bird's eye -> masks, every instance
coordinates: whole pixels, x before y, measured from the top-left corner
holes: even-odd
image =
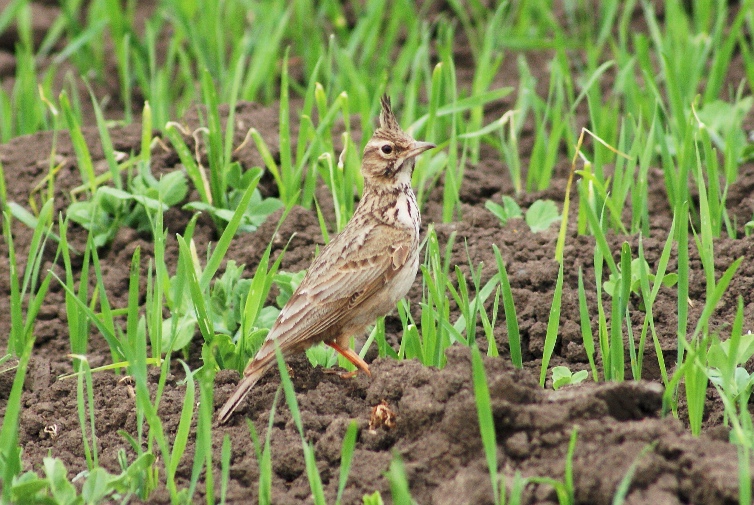
[[[391,154],[393,150],[393,148],[391,145],[387,144],[386,144],[381,147],[381,151],[386,154]]]

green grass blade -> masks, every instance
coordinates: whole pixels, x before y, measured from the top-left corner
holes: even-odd
[[[540,375],[540,386],[544,387],[550,359],[554,351],[558,333],[563,284],[563,264],[561,263],[559,267],[558,275],[551,308],[549,316],[544,346]]]
[[[472,379],[476,403],[480,431],[486,459],[489,471],[494,500],[494,503],[499,503],[500,497],[500,490],[498,477],[497,454],[497,447],[494,423],[491,406],[491,400],[484,368],[480,352],[477,346],[473,345],[471,350],[472,354]]]
[[[505,314],[511,360],[514,366],[520,369],[523,367],[522,358],[521,344],[518,324],[515,306],[506,267],[501,254],[497,246],[493,243],[493,251],[495,256],[502,289],[503,301],[503,305]]]
[[[194,416],[195,398],[195,384],[193,374],[187,364],[181,360],[179,360],[185,372],[185,379],[186,391],[184,398],[178,425],[173,442],[173,447],[171,453],[170,465],[166,465],[167,480],[169,484],[173,481],[180,461],[186,449],[192,421]]]
[[[69,130],[71,139],[77,159],[78,167],[82,177],[83,182],[87,184],[92,196],[96,190],[96,181],[93,163],[90,152],[83,135],[79,121],[75,116],[67,95],[64,91],[60,97],[60,103],[62,112]]]
[[[599,377],[594,357],[595,355],[595,348],[590,316],[588,310],[584,285],[582,268],[579,266],[578,281],[578,287],[579,309],[581,330],[584,347],[588,358],[594,381],[597,382]]]
[[[356,421],[352,421],[348,427],[342,443],[341,458],[338,491],[336,498],[336,505],[340,504],[347,481],[351,466],[358,430],[358,425]]]
[[[208,289],[210,282],[217,270],[220,266],[227,252],[229,246],[241,222],[245,211],[248,206],[258,182],[261,178],[262,174],[261,172],[254,177],[244,193],[231,219],[225,228],[210,257],[199,281],[202,290]]]

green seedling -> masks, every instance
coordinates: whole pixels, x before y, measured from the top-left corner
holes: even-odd
[[[214,348],[220,368],[243,370],[250,358],[256,353],[280,312],[279,307],[263,305],[271,286],[276,280],[276,274],[282,255],[268,269],[269,249],[251,279],[243,278],[244,265],[239,265],[233,260],[228,261],[225,271],[220,278],[216,280],[209,291],[209,301],[206,314],[211,324]],[[172,335],[173,324],[177,324],[178,337],[171,344],[176,348],[182,348],[188,345],[193,337],[198,321],[197,313],[187,298],[182,308],[183,316],[176,318],[166,319],[163,323],[166,327],[164,335]],[[290,285],[283,282],[284,290]]]
[[[363,505],[385,505],[381,495],[379,491],[375,491],[375,492],[369,495],[363,495],[362,500]]]
[[[499,249],[494,243],[492,247],[495,255],[500,281],[500,289],[503,299],[503,305],[508,335],[510,357],[514,366],[519,369],[523,367],[520,335],[515,305],[506,267]]]
[[[750,236],[754,233],[754,219],[752,220],[747,222],[744,226],[744,230],[745,236],[749,237]]]
[[[421,305],[421,319],[418,326],[413,317],[407,300],[401,300],[398,305],[398,313],[402,323],[403,335],[398,353],[399,359],[407,359],[418,358],[424,365],[442,368],[446,363],[445,350],[457,340],[469,345],[461,333],[450,322],[450,301],[448,294],[450,279],[450,263],[456,232],[450,234],[443,256],[435,229],[431,226],[427,234],[424,265],[420,265],[423,284],[423,291]]]
[[[484,450],[489,473],[494,502],[496,504],[500,503],[501,489],[504,497],[504,488],[501,484],[498,473],[497,450],[495,427],[488,384],[483,362],[478,348],[473,344],[472,349],[472,380],[481,438]]]
[[[244,306],[252,283],[251,279],[241,278],[244,270],[244,265],[237,265],[234,260],[229,260],[225,271],[221,277],[215,281],[210,293],[210,307],[214,330],[216,334],[221,333],[238,339],[240,331]],[[259,328],[269,329],[277,316],[280,310],[272,306],[262,307],[255,323]]]
[[[681,379],[685,381],[686,396],[688,408],[689,422],[692,434],[697,436],[701,433],[707,389],[709,380],[707,354],[711,346],[712,339],[708,334],[709,321],[744,258],[739,256],[726,270],[712,288],[711,294],[706,300],[689,343],[685,340],[681,341],[683,348],[684,360],[677,367],[665,391],[663,401],[665,406],[675,409],[676,398],[674,394]],[[740,300],[731,337],[732,341],[739,334],[742,326],[743,312]],[[731,351],[728,359],[738,356],[738,350]],[[733,366],[728,363],[726,370],[731,371]],[[733,373],[728,376],[733,378]],[[732,348],[737,349],[735,344]]]
[[[243,214],[239,228],[240,232],[251,232],[257,229],[270,215],[283,206],[281,200],[272,197],[264,199],[256,187],[263,173],[262,169],[254,168],[244,171],[239,163],[233,161],[228,168],[227,182],[229,189],[227,196],[228,204],[226,208],[202,201],[191,202],[184,206],[184,209],[209,213],[217,221],[226,225],[232,218],[246,189],[253,185],[253,194]]]
[[[128,191],[106,186],[97,187],[91,200],[75,202],[69,206],[67,213],[71,220],[77,223],[92,233],[95,246],[99,248],[111,242],[119,228],[123,225],[131,227],[140,232],[151,232],[152,228],[148,212],[155,213],[159,207],[164,211],[185,199],[188,189],[184,174],[180,171],[173,171],[163,176],[158,180],[147,170],[143,170],[128,183]]]
[[[525,220],[532,232],[536,233],[547,230],[553,224],[560,221],[561,217],[558,212],[556,204],[550,200],[537,200],[530,206],[525,215]]]
[[[272,306],[264,306],[268,291],[273,281],[281,256],[268,271],[270,248],[269,246],[260,261],[252,279],[242,279],[244,265],[238,265],[232,260],[228,260],[225,271],[221,277],[217,279],[209,290],[207,312],[215,336],[219,337],[222,342],[219,346],[227,356],[236,356],[231,360],[238,363],[231,368],[243,367],[248,356],[255,353],[280,310]],[[169,278],[167,283],[170,287],[167,305],[172,315],[162,321],[162,348],[167,349],[184,349],[192,339],[198,323],[197,313],[190,296],[184,289],[187,281],[185,265],[190,263],[197,272],[203,271],[192,240],[187,250],[191,261],[184,263],[180,262],[175,275]],[[196,217],[187,226],[186,238],[190,240]],[[244,350],[239,355],[233,350],[234,346],[239,346],[238,351]],[[167,278],[167,272],[162,275]]]
[[[278,268],[283,254],[270,266],[271,243],[266,249],[254,275],[245,301],[241,323],[242,332],[235,344],[229,335],[217,334],[214,331],[209,300],[209,290],[211,281],[218,269],[242,220],[244,210],[247,206],[255,188],[249,185],[245,191],[240,203],[207,260],[205,267],[201,268],[190,233],[177,237],[179,248],[179,262],[178,269],[181,273],[182,285],[188,289],[178,292],[175,298],[183,297],[186,291],[190,296],[191,305],[196,315],[197,324],[205,342],[209,345],[209,352],[215,353],[215,360],[221,368],[234,368],[240,371],[244,368],[249,357],[255,353],[262,339],[266,329],[258,328],[255,324],[260,314],[272,283],[272,279]],[[281,224],[288,214],[283,213]]]
[[[754,374],[749,373],[743,365],[754,355],[754,335],[750,332],[742,335],[738,334],[723,342],[714,339],[707,353],[707,361],[710,381],[717,386],[734,402],[743,394],[749,395],[754,384]],[[733,332],[740,331],[740,326],[736,325]]]
[[[547,370],[551,357],[552,357],[557,339],[560,317],[564,271],[562,262],[559,267],[555,290],[553,294],[553,301],[550,310],[545,338],[542,360],[540,371],[540,386],[544,388]]]
[[[229,260],[225,271],[212,287],[210,297],[210,315],[212,319],[219,352],[224,356],[223,367],[242,370],[248,361],[258,350],[281,310],[305,275],[306,270],[295,273],[270,271],[269,275],[279,292],[275,302],[277,306],[262,306],[256,314],[256,320],[251,323],[252,330],[249,335],[243,337],[245,303],[252,291],[254,280],[241,278],[244,269],[243,265],[238,266],[233,260]],[[323,344],[307,349],[307,355],[313,366],[332,367],[337,363],[337,356],[334,350]],[[191,315],[189,319],[196,323],[195,316]],[[190,335],[196,327],[192,325]],[[220,335],[230,337],[229,341]]]
[[[490,200],[485,203],[485,207],[498,218],[503,226],[511,219],[519,219],[523,217],[523,213],[520,207],[513,198],[507,195],[502,195],[502,201],[503,205],[498,204]]]
[[[642,296],[641,277],[642,267],[647,273],[649,270],[649,265],[645,259],[636,257],[631,261],[630,276],[630,291],[634,296],[638,296],[640,300],[638,308],[642,312],[646,311],[645,303]],[[616,289],[620,288],[623,274],[619,267],[617,275],[611,273],[608,280],[603,283],[604,291],[612,297],[616,294]],[[668,287],[672,287],[676,285],[678,281],[678,273],[665,273],[660,281],[663,286]],[[647,277],[650,283],[655,284],[655,275],[650,273]]]
[[[3,237],[8,247],[10,302],[10,330],[8,338],[8,352],[16,357],[21,356],[29,342],[34,340],[34,322],[45,298],[52,277],[49,272],[45,274],[42,270],[43,258],[48,237],[51,237],[53,208],[53,200],[49,199],[44,205],[35,226],[32,239],[29,245],[23,275],[19,272],[13,236],[11,232],[12,224],[10,205],[2,201]],[[4,174],[0,165],[0,180],[4,180]],[[26,307],[26,313],[24,318],[24,307]],[[28,299],[28,306],[24,302]]]
[[[552,224],[560,221],[561,217],[554,202],[550,200],[538,200],[534,202],[524,214],[519,206],[514,199],[506,195],[502,197],[503,206],[491,201],[485,202],[485,207],[496,216],[500,220],[502,225],[506,224],[508,220],[513,219],[523,218],[533,233],[537,233],[548,229]]]
[[[751,144],[747,139],[746,132],[742,125],[743,120],[749,115],[754,103],[754,97],[750,96],[743,98],[737,95],[735,103],[731,103],[720,100],[715,100],[704,104],[697,113],[697,118],[706,130],[715,146],[724,153],[724,169],[727,183],[731,184],[735,182],[738,174],[738,165],[751,155]]]
[[[553,389],[557,390],[566,385],[578,384],[587,378],[589,373],[587,370],[583,370],[573,373],[567,366],[557,366],[552,369]]]
[[[744,367],[738,366],[734,369],[733,377],[726,380],[722,373],[718,367],[713,366],[713,362],[708,355],[708,362],[711,366],[709,371],[710,381],[714,384],[719,386],[724,389],[729,396],[734,400],[738,398],[741,394],[750,394],[752,386],[754,385],[754,374],[750,374]]]
[[[53,276],[48,272],[42,279],[41,274],[42,257],[52,225],[44,224],[51,221],[52,199],[48,200],[43,207],[38,225],[35,229],[29,248],[23,276],[19,272],[11,229],[12,223],[8,207],[4,198],[2,211],[3,219],[3,236],[8,248],[10,296],[10,330],[8,336],[7,354],[19,358],[0,430],[0,501],[12,503],[10,484],[22,471],[21,450],[18,444],[18,437],[21,408],[21,398],[25,378],[33,350],[35,338],[34,325]],[[5,177],[0,164],[0,194],[5,194]]]
[[[12,503],[46,503],[69,504],[86,504],[103,503],[109,500],[120,502],[128,501],[137,491],[141,476],[154,464],[154,456],[147,453],[137,459],[116,476],[99,466],[90,471],[79,475],[70,480],[64,462],[58,458],[46,457],[43,461],[44,476],[39,476],[35,471],[29,471],[19,475],[14,479],[9,488]],[[83,479],[83,483],[73,483]]]
[[[101,248],[112,241],[119,227],[119,223],[114,221],[112,215],[106,211],[106,204],[103,203],[104,198],[102,193],[95,193],[95,197],[90,200],[72,203],[67,212],[67,216],[73,221],[89,231],[93,238],[93,242],[96,247]]]
[[[343,493],[345,490],[353,459],[358,431],[358,424],[356,420],[352,420],[349,425],[343,439],[341,451],[341,464],[339,478],[338,493],[336,499],[336,505],[340,505]]]
[[[295,290],[301,282],[306,274],[306,270],[302,270],[296,273],[290,272],[279,272],[275,274],[273,280],[278,289],[279,293],[276,298],[276,304],[280,307],[285,306]]]
[[[409,481],[405,465],[399,453],[395,452],[386,475],[390,484],[391,494],[394,503],[404,505],[417,505],[411,494],[409,486]]]
[[[476,340],[476,332],[477,322],[481,319],[488,345],[488,355],[497,357],[498,353],[492,329],[495,323],[497,315],[497,308],[499,304],[499,293],[498,288],[499,276],[494,276],[483,285],[481,284],[483,263],[474,266],[467,247],[467,257],[468,265],[471,276],[471,286],[469,284],[464,273],[457,264],[455,268],[457,290],[452,282],[446,284],[448,291],[460,309],[461,314],[453,325],[454,335],[459,335],[455,338],[471,346]],[[484,305],[492,293],[496,293],[496,301],[493,305],[492,321],[488,316]],[[476,296],[472,297],[470,286]],[[465,332],[465,338],[461,337]]]

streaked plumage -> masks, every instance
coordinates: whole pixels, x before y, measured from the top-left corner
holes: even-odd
[[[408,291],[416,276],[419,262],[419,239],[420,217],[416,199],[411,187],[411,178],[416,156],[436,146],[425,142],[418,142],[402,131],[391,109],[389,98],[385,96],[381,101],[380,126],[365,147],[362,162],[362,173],[364,177],[364,194],[346,228],[330,242],[313,262],[304,278],[279,315],[257,355],[250,361],[236,390],[219,412],[219,422],[226,422],[254,385],[275,363],[275,346],[276,342],[285,356],[304,351],[311,346],[323,341],[333,347],[365,373],[370,374],[367,364],[348,347],[350,337],[363,331],[379,317],[388,313]]]

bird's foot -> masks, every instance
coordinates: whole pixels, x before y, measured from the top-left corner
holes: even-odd
[[[351,362],[355,366],[360,370],[364,371],[366,375],[371,377],[371,373],[367,364],[360,356],[351,349],[347,347],[341,347],[338,343],[334,342],[327,342],[326,344],[336,350],[340,354]]]
[[[359,370],[355,370],[350,372],[344,372],[332,369],[326,369],[322,371],[326,374],[338,375],[342,379],[351,379],[358,375]]]

